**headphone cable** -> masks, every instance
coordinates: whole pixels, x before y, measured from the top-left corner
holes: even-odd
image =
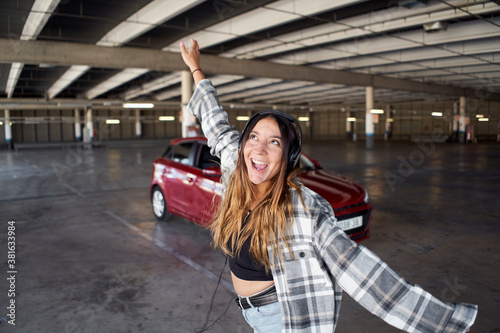
[[[209,309],[207,313],[205,322],[202,327],[197,328],[193,331],[196,333],[202,333],[213,329],[214,325],[226,314],[234,298],[232,295],[231,298],[224,312],[215,320],[208,326],[207,325],[209,321],[209,318],[213,308],[213,305],[216,293],[221,281],[223,273],[227,264],[228,258],[227,254],[225,257],[225,262],[219,277],[216,287],[212,296],[212,297]]]

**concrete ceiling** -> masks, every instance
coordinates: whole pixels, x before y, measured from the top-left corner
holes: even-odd
[[[389,1],[329,0],[218,0],[214,1],[192,0],[117,0],[111,1],[81,0],[19,0],[0,2],[0,104],[32,99],[41,104],[57,100],[101,101],[105,100],[150,101],[180,104],[180,71],[185,69],[178,53],[178,42],[198,39],[203,54],[202,67],[217,86],[221,100],[225,103],[271,105],[275,104],[308,107],[364,102],[365,85],[374,85],[376,103],[389,103],[405,101],[455,99],[462,95],[483,99],[499,99],[500,77],[500,6],[497,1],[476,1],[454,0],[441,1],[393,0]]]

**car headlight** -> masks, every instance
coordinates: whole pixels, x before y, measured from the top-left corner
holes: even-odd
[[[366,203],[368,203],[369,199],[369,194],[366,188],[363,188],[365,192],[364,201]]]

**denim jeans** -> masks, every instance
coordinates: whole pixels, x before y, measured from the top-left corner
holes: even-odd
[[[254,329],[254,333],[281,333],[282,327],[281,318],[281,314],[279,302],[274,303],[259,307],[251,307],[251,308],[242,310],[243,315],[248,324]]]

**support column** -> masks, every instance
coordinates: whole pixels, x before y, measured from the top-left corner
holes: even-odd
[[[349,122],[349,119],[351,116],[349,111],[344,109],[341,110],[344,111],[345,111],[346,117],[346,138],[349,140],[351,140],[353,135],[352,130],[352,125],[350,120]]]
[[[352,139],[355,143],[357,140],[357,126],[356,122],[357,122],[356,114],[354,112],[350,112],[351,117],[354,118],[354,121],[352,121]]]
[[[92,109],[90,108],[86,109],[85,113],[86,121],[84,131],[84,142],[87,143],[91,143],[94,139],[94,132],[92,118]]]
[[[387,105],[386,108],[386,117],[385,130],[384,139],[387,140],[391,139],[392,135],[393,114],[393,113],[391,105]]]
[[[373,149],[374,145],[374,131],[373,116],[371,112],[369,112],[373,109],[374,101],[374,91],[372,86],[368,86],[366,89],[366,102],[365,121],[366,149]]]
[[[459,104],[458,102],[454,102],[453,105],[453,109],[452,128],[452,132],[453,142],[455,142],[458,140],[459,134],[459,125],[460,121],[459,112]]]
[[[14,148],[12,137],[12,134],[10,118],[10,110],[6,110],[8,109],[4,110],[5,122],[5,137],[8,151],[9,150],[15,149]]]
[[[460,100],[459,111],[459,117],[460,121],[459,128],[459,142],[461,143],[465,143],[466,141],[466,126],[465,122],[466,104],[466,98],[465,96],[461,96],[459,102]]]
[[[306,137],[310,140],[312,140],[312,127],[313,129],[312,122],[313,120],[312,113],[309,109],[307,112],[307,116],[309,119],[306,124],[306,131],[307,129]]]
[[[75,123],[74,122],[75,130],[75,141],[81,141],[82,139],[82,134],[80,118],[80,114],[79,109],[75,109],[74,111]]]
[[[194,125],[194,122],[191,120],[192,118],[187,109],[187,106],[191,97],[193,89],[193,83],[192,74],[188,71],[182,71],[182,76],[181,89],[182,93],[181,97],[182,117],[182,137],[189,137],[189,127]]]
[[[348,140],[357,141],[356,126],[356,116],[355,112],[350,111],[346,111],[346,128],[347,136]],[[355,118],[354,119],[354,120],[351,119]]]
[[[135,126],[136,138],[140,139],[142,136],[142,125],[140,119],[141,116],[140,111],[141,110],[137,109],[135,111]]]
[[[500,121],[497,121],[497,142],[500,142]]]

